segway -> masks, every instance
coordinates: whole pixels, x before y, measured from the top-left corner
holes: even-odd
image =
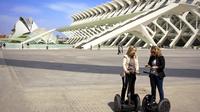
[[[133,112],[138,112],[138,111],[140,107],[140,99],[138,94],[134,94],[132,98],[131,99],[131,95],[129,92],[128,97],[128,99],[123,103],[121,102],[121,98],[119,94],[116,94],[114,98],[114,108],[115,112],[130,112],[135,111]]]
[[[171,105],[170,104],[169,100],[166,98],[165,98],[161,101],[158,103],[154,100],[153,96],[149,94],[147,94],[143,99],[142,104],[142,108],[144,112],[170,112]],[[151,74],[151,72],[143,71],[143,73],[150,74]]]

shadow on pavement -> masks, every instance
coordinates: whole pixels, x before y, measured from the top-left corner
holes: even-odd
[[[0,58],[0,63],[1,65],[5,65],[5,63],[3,63],[3,60],[5,60],[6,64],[9,66],[21,67],[30,68],[43,69],[56,70],[67,71],[78,72],[95,73],[112,74],[119,74],[121,70],[122,72],[122,67],[118,66],[109,66],[95,65],[79,64],[64,63],[50,62],[35,61],[23,60],[8,59],[4,59]]]
[[[111,74],[115,74],[118,75],[121,73],[122,69],[122,67],[120,66],[110,66],[96,65],[78,64],[64,63],[50,62],[36,61],[22,60],[8,59],[4,59],[0,58],[0,65],[5,65],[4,61],[7,63],[5,64],[9,66],[20,67],[30,68],[41,69],[57,70],[66,71],[76,72],[93,73]],[[180,69],[170,68],[166,68],[166,76],[173,77],[185,77],[196,78],[200,78],[200,69]],[[142,72],[144,69],[145,68],[140,68],[142,75],[147,76],[149,76],[142,73]]]
[[[108,105],[112,110],[114,112],[114,102],[109,102]]]
[[[115,112],[114,106],[114,102],[109,102],[108,105],[112,110],[114,112]],[[142,107],[141,105],[138,112],[144,112],[142,109]],[[132,112],[134,112],[133,110]]]

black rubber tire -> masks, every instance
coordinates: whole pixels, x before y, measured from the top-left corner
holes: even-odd
[[[151,111],[147,109],[147,104],[149,103],[151,96],[152,95],[148,94],[143,98],[142,103],[142,108],[143,112],[151,112]]]
[[[140,98],[138,94],[136,94],[134,95],[135,99],[134,98],[135,106],[135,112],[138,112],[140,108],[141,103]]]
[[[117,112],[121,112],[121,98],[119,94],[116,94],[114,98],[114,111]]]
[[[169,100],[165,98],[165,99],[161,101],[158,105],[158,112],[170,112],[171,105],[170,104]]]

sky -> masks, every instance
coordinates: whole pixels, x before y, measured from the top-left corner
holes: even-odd
[[[72,18],[70,17],[74,14],[87,9],[90,8],[100,5],[107,2],[112,1],[110,0],[0,0],[0,35],[5,34],[7,35],[11,33],[11,29],[13,29],[15,24],[19,18],[19,17],[23,17],[27,18],[31,17],[36,23],[39,27],[49,29],[58,28],[66,26],[69,26],[72,22]]]

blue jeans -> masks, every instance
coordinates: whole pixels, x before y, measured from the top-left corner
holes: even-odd
[[[156,100],[156,86],[158,88],[160,99],[160,101],[164,99],[164,95],[163,84],[163,78],[161,78],[158,76],[151,74],[150,77],[151,90],[151,94],[152,94],[154,100]]]

